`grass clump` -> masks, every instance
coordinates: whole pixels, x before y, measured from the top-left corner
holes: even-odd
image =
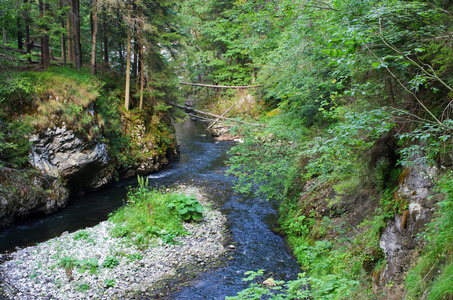
[[[118,265],[119,265],[120,261],[116,258],[111,256],[108,256],[104,261],[102,266],[108,268],[112,268]]]
[[[180,193],[168,193],[153,189],[147,189],[147,182],[143,178],[139,177],[139,187],[128,192],[128,203],[110,216],[109,220],[116,224],[111,232],[113,236],[126,238],[141,248],[143,248],[159,238],[165,243],[170,244],[176,243],[175,238],[186,233],[183,226],[184,219],[178,212],[169,205],[173,199],[183,197]],[[185,196],[189,199],[192,201],[193,197]]]
[[[25,72],[15,73],[8,77],[0,76],[0,108],[10,118],[9,122],[18,121],[39,130],[55,126],[60,126],[64,123],[70,128],[80,132],[88,132],[94,125],[94,102],[99,97],[103,83],[84,69],[80,72],[64,67],[52,67],[44,72]],[[89,136],[95,134],[90,132]]]
[[[90,235],[89,232],[85,231],[79,231],[75,233],[73,237],[74,240],[86,240],[88,239]]]
[[[31,82],[36,96],[45,101],[54,99],[54,100],[66,103],[71,103],[79,107],[87,107],[88,104],[94,101],[99,94],[99,90],[101,86],[101,82],[95,77],[90,74],[88,69],[84,69],[79,72],[69,68],[55,67],[50,67],[46,72],[25,72],[21,74],[21,76]]]

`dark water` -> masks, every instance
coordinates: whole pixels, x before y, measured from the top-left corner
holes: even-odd
[[[266,273],[273,274],[275,279],[295,279],[300,269],[296,261],[287,250],[281,237],[273,233],[270,228],[277,223],[276,205],[263,200],[250,198],[235,194],[232,189],[232,179],[224,176],[226,152],[233,145],[228,142],[215,143],[203,124],[189,120],[177,126],[177,135],[180,146],[180,157],[163,170],[149,176],[150,185],[168,186],[178,183],[197,185],[206,188],[212,201],[227,215],[229,228],[236,250],[230,253],[231,259],[223,267],[208,271],[187,282],[175,292],[166,298],[171,299],[223,299],[227,296],[233,296],[248,285],[242,281],[245,271],[252,270],[265,269]],[[136,186],[136,179],[115,184],[103,191],[72,200],[65,209],[50,216],[29,220],[0,233],[0,252],[41,242],[61,234],[66,231],[73,231],[94,225],[108,218],[108,215],[122,204],[127,192],[127,186]]]

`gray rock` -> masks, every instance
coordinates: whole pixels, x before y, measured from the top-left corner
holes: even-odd
[[[425,225],[430,222],[434,211],[434,203],[428,198],[432,193],[434,178],[438,170],[434,167],[426,166],[422,163],[418,163],[413,166],[403,182],[400,186],[397,192],[398,197],[408,204],[408,209],[401,214],[395,214],[394,219],[388,223],[381,237],[380,246],[383,250],[387,260],[387,267],[381,275],[381,282],[385,284],[390,282],[401,283],[406,271],[408,270],[413,259],[417,254],[417,249],[421,246],[419,240],[415,237],[423,231]]]
[[[67,130],[66,126],[50,129],[39,135],[34,135],[30,137],[32,151],[30,155],[30,161],[31,165],[40,170],[45,174],[53,178],[68,182],[68,186],[80,189],[93,190],[101,187],[110,181],[112,174],[108,170],[109,162],[108,149],[106,144],[98,141],[92,142],[86,142],[82,138],[75,134],[73,130]]]

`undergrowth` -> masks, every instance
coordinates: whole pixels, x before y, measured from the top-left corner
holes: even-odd
[[[177,202],[190,202],[190,208],[193,204],[197,207],[195,219],[199,219],[202,209],[197,206],[201,206],[192,196],[187,196],[177,192],[169,193],[147,187],[147,179],[145,180],[139,176],[139,187],[132,189],[128,192],[128,198],[127,205],[119,209],[108,218],[116,224],[111,233],[113,236],[125,238],[131,242],[142,248],[157,242],[157,238],[168,244],[176,243],[175,237],[187,234],[182,223],[191,219],[185,217],[189,210],[181,213],[174,209],[174,206],[170,205],[175,198]]]
[[[282,231],[287,234],[287,240],[306,275],[302,281],[311,287],[303,295],[315,299],[342,299],[351,295],[355,299],[368,299],[373,297],[371,286],[372,274],[381,272],[385,262],[384,252],[379,248],[379,240],[387,220],[399,211],[401,204],[394,199],[392,182],[396,183],[399,170],[393,149],[380,150],[381,144],[388,140],[395,125],[388,110],[380,109],[366,112],[338,112],[337,123],[314,133],[309,129],[287,123],[285,114],[273,117],[273,122],[281,120],[282,126],[250,131],[246,136],[244,143],[234,147],[231,152],[235,156],[229,161],[232,165],[229,172],[237,177],[238,191],[245,192],[255,190],[272,199],[284,199],[280,206],[280,223]],[[289,299],[296,296],[287,290],[284,294],[273,293],[271,299]],[[259,290],[270,288],[262,285],[250,287]],[[250,299],[261,299],[255,294],[247,294]],[[369,164],[371,158],[376,161],[373,165]],[[286,283],[282,283],[279,287],[283,290]],[[249,299],[239,297],[231,299]]]

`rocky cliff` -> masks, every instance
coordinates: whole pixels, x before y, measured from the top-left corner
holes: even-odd
[[[67,129],[65,125],[54,129],[48,129],[44,132],[40,134],[35,134],[30,137],[31,147],[30,161],[31,165],[46,175],[59,180],[68,188],[73,192],[78,193],[98,189],[111,181],[113,170],[108,161],[110,161],[107,144],[99,141],[85,142],[83,138],[72,130]]]
[[[25,175],[18,171],[2,169],[0,180],[4,188],[0,194],[0,217],[2,221],[0,226],[6,226],[18,219],[34,213],[51,213],[66,206],[70,196],[76,196],[102,188],[117,178],[125,178],[155,172],[168,163],[169,159],[177,155],[177,146],[170,122],[162,122],[159,126],[166,130],[152,131],[152,122],[146,126],[144,116],[132,120],[123,116],[122,120],[124,137],[129,140],[128,147],[123,149],[129,160],[124,164],[120,163],[111,149],[110,141],[97,138],[91,138],[82,132],[78,132],[63,124],[37,132],[29,136],[29,140],[31,148],[29,159],[30,164],[35,171],[31,170]],[[165,135],[165,142],[159,142],[163,135]]]
[[[388,222],[380,240],[380,246],[384,252],[387,262],[385,269],[380,277],[381,281],[379,284],[384,285],[393,282],[398,284],[402,283],[407,271],[414,263],[419,251],[422,247],[421,240],[417,238],[418,234],[422,233],[426,224],[430,222],[434,214],[435,206],[437,202],[436,197],[432,197],[437,168],[427,165],[421,163],[417,163],[410,168],[404,171],[400,177],[400,184],[395,196],[401,201],[405,209],[399,214],[395,214],[394,218]]]

